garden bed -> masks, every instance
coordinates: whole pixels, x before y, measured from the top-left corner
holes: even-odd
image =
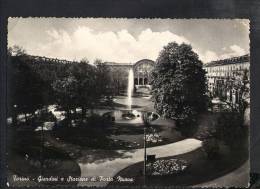
[[[159,159],[154,162],[147,163],[146,171],[148,176],[158,176],[173,175],[181,173],[187,169],[188,165],[187,161],[173,158],[174,159]]]
[[[188,153],[166,158],[162,158],[159,160],[179,159],[183,160],[189,164],[186,170],[182,172],[177,174],[161,175],[148,175],[146,178],[146,185],[151,186],[190,186],[195,185],[209,181],[222,176],[234,170],[242,165],[248,158],[248,152],[246,149],[227,154],[222,154],[218,159],[212,160],[208,160],[205,155],[205,153],[201,148],[194,151]],[[143,185],[144,181],[143,172],[143,162],[139,162],[124,169],[119,172],[115,177],[119,176],[124,177],[130,178],[134,178],[134,182],[126,184],[136,186]],[[108,185],[110,186],[125,185],[122,183],[116,182],[112,182]]]

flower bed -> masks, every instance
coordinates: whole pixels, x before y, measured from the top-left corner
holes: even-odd
[[[150,134],[146,135],[146,142],[155,143],[163,142],[162,141],[162,137],[158,135],[160,134],[156,133],[154,134]]]
[[[183,160],[175,159],[163,160],[157,160],[153,163],[148,163],[147,166],[147,174],[149,175],[153,175],[153,176],[157,175],[161,176],[166,175],[176,174],[182,172],[187,169],[188,165],[187,161]]]

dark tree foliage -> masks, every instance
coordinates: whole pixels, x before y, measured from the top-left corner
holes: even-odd
[[[42,108],[45,104],[44,91],[46,85],[45,81],[41,78],[39,74],[35,73],[27,63],[26,65],[24,57],[27,55],[22,55],[18,56],[8,57],[9,62],[8,63],[8,90],[9,94],[8,95],[8,110],[14,114],[15,114],[13,118],[14,120],[18,113],[24,113],[27,122],[27,114],[33,114],[38,109]]]
[[[54,64],[49,62],[45,63],[41,62],[36,62],[38,61],[33,62],[30,60],[26,60],[27,65],[32,69],[34,73],[38,74],[43,81],[45,82],[44,89],[42,90],[42,94],[44,98],[45,104],[45,105],[49,105],[54,103],[55,101],[53,93],[54,93],[51,84],[52,86],[53,81],[57,80],[58,78],[57,73],[60,73],[59,70],[56,70]]]
[[[76,108],[77,92],[77,83],[75,77],[71,76],[72,77],[68,77],[58,80],[54,81],[54,82],[52,86],[54,90],[55,94],[56,103],[60,106],[65,110],[67,114],[67,118],[70,119],[71,117],[71,110]]]
[[[100,60],[95,61],[95,65],[92,65],[85,59],[78,63],[77,62],[65,63],[54,61],[50,59],[40,58],[35,58],[29,55],[20,47],[16,46],[8,49],[8,112],[8,116],[12,116],[12,120],[16,123],[18,114],[34,114],[36,110],[46,109],[49,105],[57,104],[61,109],[66,111],[66,119],[71,120],[73,115],[77,115],[76,108],[81,108],[82,118],[84,119],[86,115],[87,109],[91,109],[98,105],[101,99],[111,99],[113,94],[113,85],[111,81],[111,70]]]
[[[42,92],[43,95],[44,93],[45,105],[48,105],[56,103],[56,101],[53,88],[52,89],[52,85],[55,81],[63,79],[66,77],[69,77],[69,70],[72,64],[65,64],[57,62],[49,61],[44,61],[40,59],[39,60],[30,58],[31,57],[26,55],[23,58],[25,64],[30,67],[31,70],[35,73],[39,75],[41,79],[45,82],[44,90]]]
[[[219,141],[217,139],[213,138],[209,138],[209,139],[203,141],[202,144],[203,149],[206,154],[207,154],[207,158],[211,160],[213,160],[219,158],[219,152],[220,148],[219,145]]]
[[[225,87],[228,88],[230,90],[234,89],[237,93],[235,94],[237,95],[236,99],[236,103],[231,102],[226,99],[228,98],[225,98],[221,97],[220,99],[226,103],[232,112],[236,112],[236,113],[240,114],[241,117],[244,117],[245,111],[247,107],[248,109],[250,102],[249,103],[250,97],[250,87],[249,74],[247,70],[246,69],[243,73],[239,72],[234,72],[234,79],[230,78],[228,80],[228,85]]]
[[[86,115],[86,110],[93,107],[97,100],[100,98],[96,91],[97,86],[96,83],[96,72],[95,67],[89,64],[88,61],[84,60],[77,64],[72,65],[70,71],[71,71],[71,75],[76,79],[76,85],[75,83],[76,89],[76,101],[74,102],[77,107],[81,107],[82,113],[82,117],[83,119]]]
[[[92,109],[97,106],[101,99],[104,98],[111,97],[109,70],[105,64],[100,61],[96,61],[94,65],[90,65],[86,59],[78,63],[72,64],[68,67],[67,71],[68,75],[59,79],[55,80],[52,85],[54,91],[55,97],[55,101],[61,108],[65,110],[67,114],[67,117],[70,121],[71,117],[71,109],[76,115],[76,108],[81,107],[81,115],[82,121],[86,117],[86,113],[88,109]]]
[[[22,56],[26,55],[26,53],[25,49],[24,49],[21,47],[17,45],[12,46],[14,47],[9,47],[8,50],[8,54],[11,55],[18,56]]]
[[[216,138],[222,141],[226,144],[232,149],[236,149],[241,148],[241,145],[245,144],[248,134],[248,127],[244,126],[243,121],[243,117],[237,112],[222,112],[217,121],[216,134],[215,133]]]
[[[155,108],[157,112],[167,118],[173,119],[180,125],[186,125],[186,127],[196,122],[196,118],[198,114],[206,110],[207,106],[206,83],[205,72],[202,67],[202,63],[199,59],[198,55],[193,51],[191,46],[186,44],[169,43],[168,45],[164,47],[156,61],[155,67],[152,73],[152,78],[151,82],[152,86],[152,92],[155,103]]]
[[[127,74],[127,70],[117,69],[111,69],[110,74],[110,76],[112,80],[111,82],[112,82],[113,91],[114,95],[120,95],[120,93],[127,90],[127,87],[128,79],[129,78],[125,77],[128,73]]]
[[[96,90],[97,95],[104,96],[110,98],[112,98],[113,94],[113,91],[114,87],[112,83],[112,78],[110,72],[111,72],[108,66],[100,60],[96,60],[94,63],[96,67],[96,80],[97,92]]]

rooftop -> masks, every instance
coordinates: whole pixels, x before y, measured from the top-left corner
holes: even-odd
[[[226,59],[214,61],[204,64],[205,67],[210,67],[219,66],[233,64],[244,63],[248,63],[250,61],[250,57],[249,54],[247,54],[242,56],[236,57],[234,57]]]
[[[132,63],[124,63],[110,62],[105,62],[106,65],[115,66],[131,66],[134,64]]]

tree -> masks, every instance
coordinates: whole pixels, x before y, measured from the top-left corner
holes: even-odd
[[[12,56],[8,58],[9,62],[8,63],[8,74],[11,78],[8,80],[9,96],[9,108],[12,113],[13,111],[13,119],[15,123],[16,117],[19,112],[23,113],[27,123],[27,113],[34,114],[36,110],[42,108],[44,104],[43,90],[44,90],[45,83],[38,74],[33,71],[30,66],[28,62],[23,58],[27,56],[25,54],[21,56]]]
[[[114,87],[112,82],[111,71],[107,65],[100,60],[98,59],[96,60],[95,60],[94,64],[96,67],[96,84],[97,88],[96,89],[96,95],[103,97],[109,100],[111,100],[113,97],[113,91]]]
[[[77,93],[75,94],[76,96],[76,105],[77,107],[81,107],[82,113],[82,119],[84,119],[86,115],[86,111],[88,108],[92,108],[93,106],[99,98],[99,96],[96,92],[97,85],[96,82],[96,70],[94,66],[90,65],[87,59],[83,59],[80,63],[71,65],[71,73],[76,80],[76,84],[75,85]]]
[[[197,115],[207,109],[207,100],[206,89],[207,91],[205,72],[202,67],[202,63],[199,59],[198,55],[193,51],[191,46],[184,43],[180,45],[174,42],[164,47],[156,61],[155,67],[152,73],[151,81],[153,98],[155,102],[155,108],[157,112],[167,118],[175,120],[177,127],[181,128],[186,127],[189,131],[195,123],[197,118]]]
[[[234,72],[234,77],[228,79],[226,83],[228,84],[227,87],[230,91],[235,91],[236,95],[236,100],[235,104],[232,100],[228,100],[227,98],[221,98],[221,100],[225,102],[230,108],[231,112],[237,113],[242,117],[244,117],[244,114],[247,107],[248,109],[250,98],[250,88],[249,75],[248,70],[244,70],[243,72]]]
[[[119,95],[121,90],[122,91],[123,91],[127,89],[127,84],[128,82],[127,77],[124,76],[128,74],[126,70],[118,69],[115,68],[110,71],[110,72],[112,80],[112,85],[114,90],[114,94]]]
[[[72,76],[57,80],[53,83],[53,91],[54,89],[57,104],[63,108],[66,112],[67,119],[70,121],[71,121],[71,110],[76,108],[76,104],[77,88],[77,82],[75,78],[75,77]]]
[[[9,47],[8,49],[8,53],[13,56],[23,56],[27,54],[25,49],[24,49],[21,47],[17,45],[12,46],[14,47]]]
[[[217,125],[215,134],[216,138],[222,141],[226,144],[232,149],[236,149],[241,148],[244,143],[246,142],[248,134],[248,127],[244,126],[243,121],[243,117],[237,112],[222,112],[217,120]]]

